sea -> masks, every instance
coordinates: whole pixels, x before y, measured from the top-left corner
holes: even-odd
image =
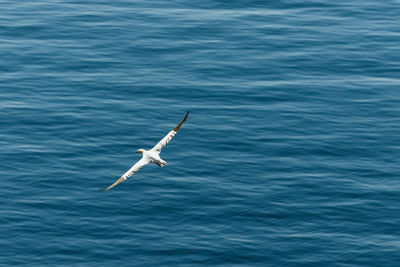
[[[372,266],[400,266],[400,0],[342,0],[332,1],[316,0],[237,1],[215,0],[196,1],[190,0],[153,1],[137,0],[68,0],[18,1],[2,0],[0,7],[0,266]],[[108,191],[103,191],[140,159],[137,149],[150,149],[181,121],[189,110],[190,116],[160,155],[169,165],[161,168],[153,164],[145,166],[124,182]]]

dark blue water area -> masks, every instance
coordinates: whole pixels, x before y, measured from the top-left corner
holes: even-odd
[[[400,1],[215,1],[83,1],[2,1],[0,7],[0,265],[41,266],[398,266],[400,261],[400,169],[399,165],[400,131]],[[148,164],[129,179],[108,191],[103,192],[141,157],[133,152],[140,148],[150,149],[181,120],[187,111],[191,112],[186,122],[160,155],[169,165],[164,168]]]

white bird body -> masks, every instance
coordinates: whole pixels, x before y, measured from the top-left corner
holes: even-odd
[[[146,151],[143,153],[147,156],[151,163],[157,164],[158,166],[162,167],[167,165],[166,161],[162,160],[158,153],[154,153],[156,152],[149,150],[151,151]]]
[[[105,189],[106,190],[110,189],[122,182],[128,179],[132,174],[136,172],[145,165],[152,163],[156,164],[161,167],[167,166],[167,162],[160,158],[160,154],[162,149],[175,135],[181,126],[186,120],[189,114],[188,111],[183,120],[172,130],[150,150],[139,149],[136,153],[142,154],[142,158],[137,162],[112,185]]]
[[[156,151],[150,150],[149,151],[143,150],[142,154],[145,159],[150,163],[152,163],[156,164],[161,167],[162,167],[167,165],[166,161],[162,160],[159,155]]]

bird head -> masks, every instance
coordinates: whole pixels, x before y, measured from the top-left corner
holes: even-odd
[[[143,154],[144,150],[145,149],[138,149],[136,152],[136,153],[141,154]]]

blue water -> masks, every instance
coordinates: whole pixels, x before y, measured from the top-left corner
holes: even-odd
[[[143,1],[85,1],[6,1],[0,4],[0,265],[49,266],[399,266],[400,258],[400,123],[400,1],[321,1],[317,0],[245,1]],[[191,115],[161,155],[169,164],[164,169],[154,165],[145,166],[128,180],[109,191],[102,192],[139,159],[135,151],[140,148],[149,149],[177,124],[190,109]]]

